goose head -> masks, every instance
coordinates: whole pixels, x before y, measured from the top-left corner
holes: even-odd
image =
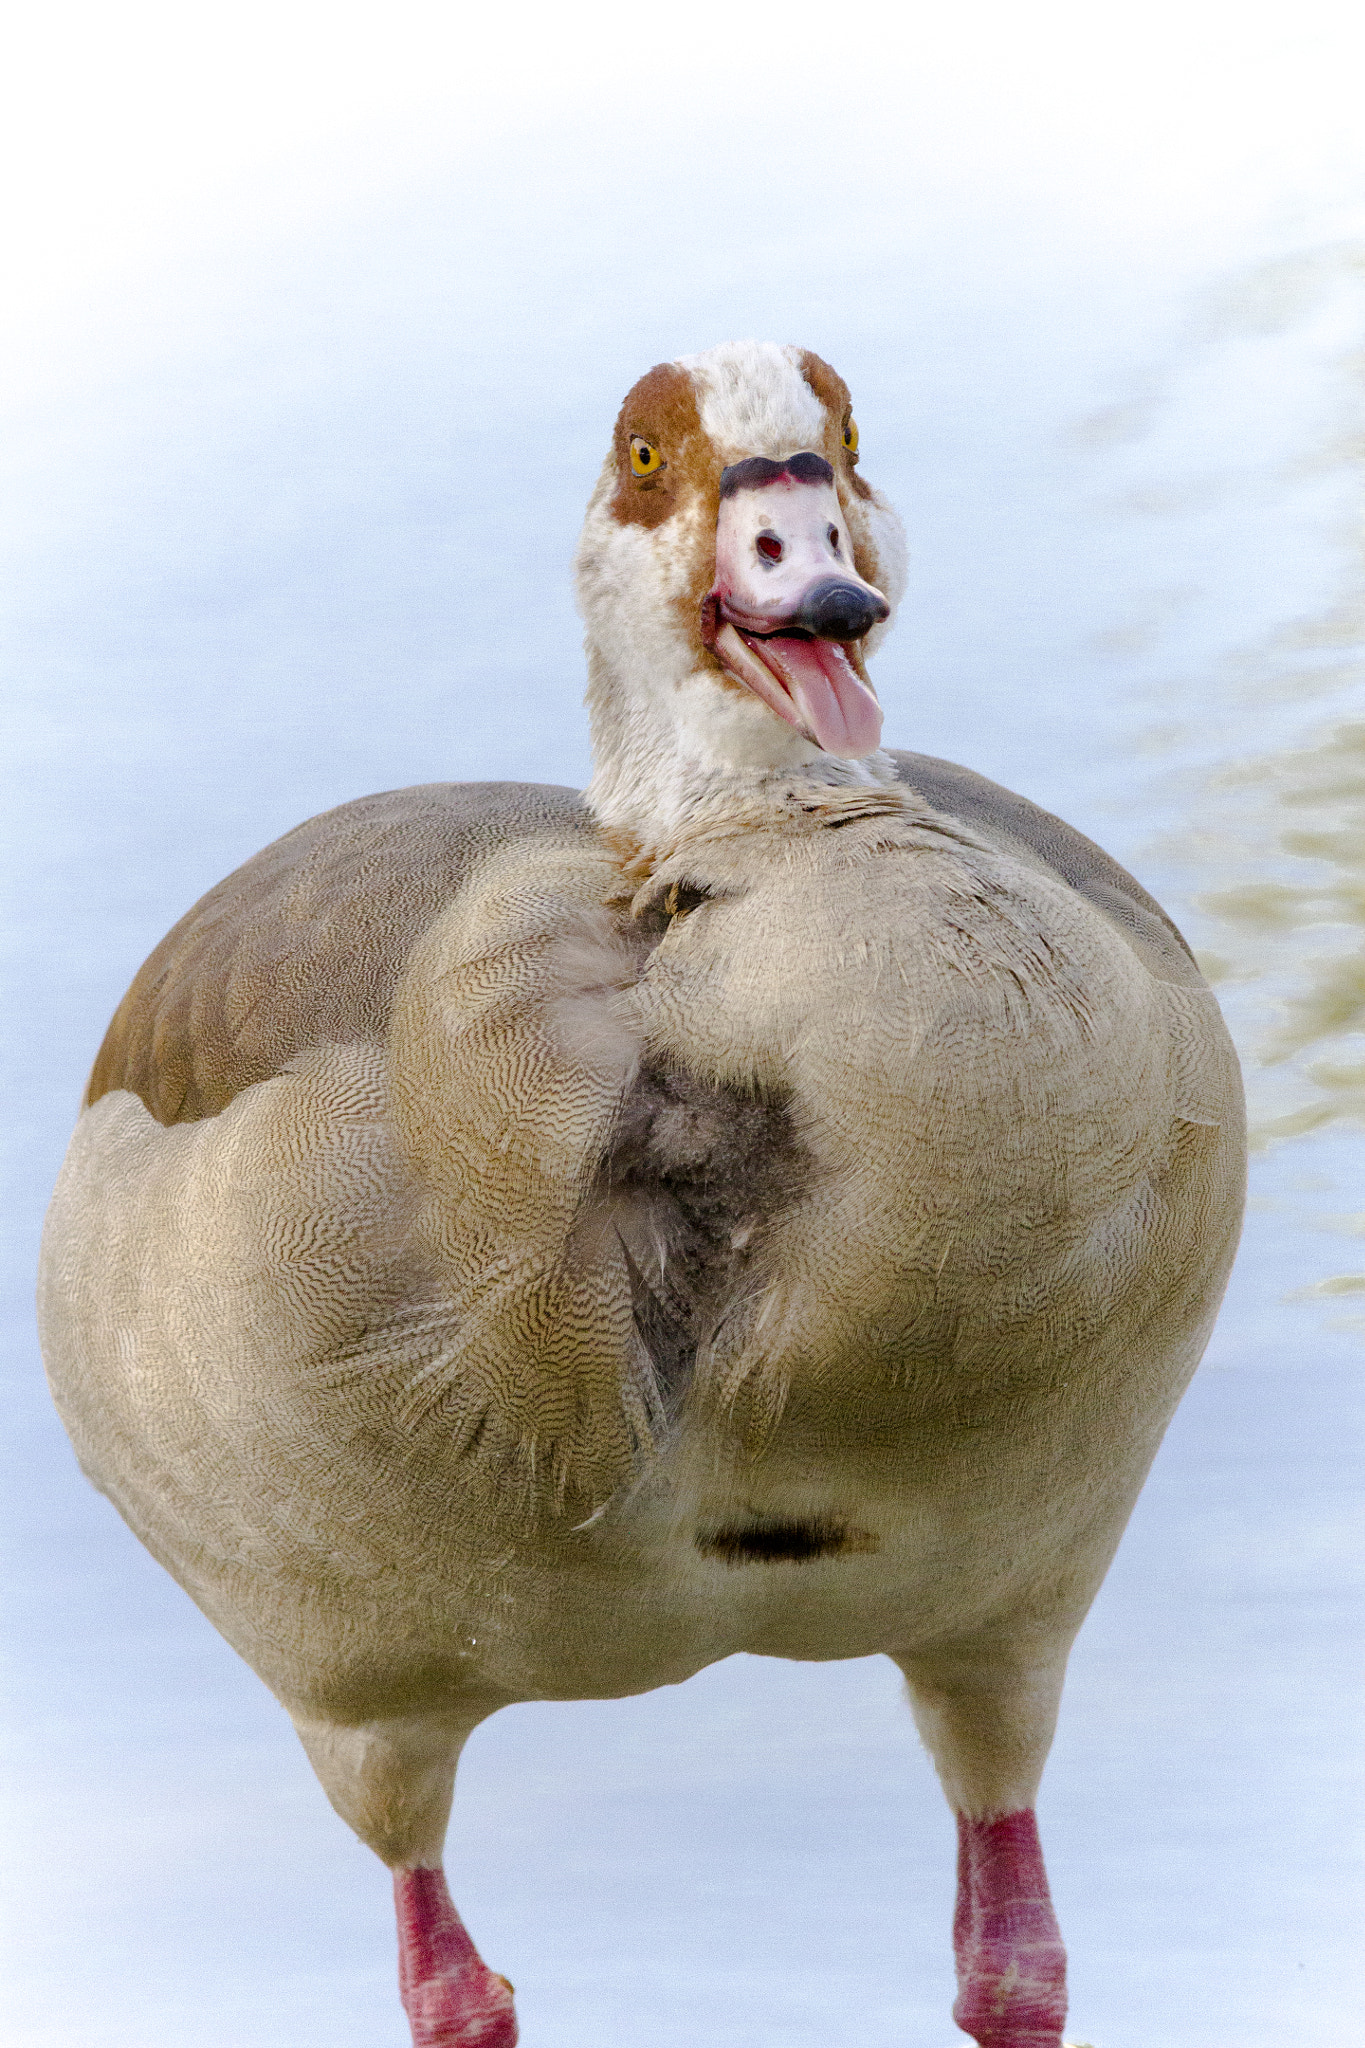
[[[741,341],[654,367],[627,394],[585,521],[577,558],[577,588],[585,624],[595,765],[588,800],[604,827],[642,851],[667,843],[719,803],[761,803],[765,793],[801,782],[838,785],[890,781],[890,765],[879,750],[882,713],[864,659],[885,632],[905,581],[905,542],[899,518],[859,472],[858,437],[846,384],[818,355],[790,346]]]

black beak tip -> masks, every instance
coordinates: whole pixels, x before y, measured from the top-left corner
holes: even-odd
[[[890,608],[885,599],[865,587],[839,577],[821,579],[808,593],[798,620],[792,621],[822,638],[844,641],[861,640],[875,625],[888,618]]]

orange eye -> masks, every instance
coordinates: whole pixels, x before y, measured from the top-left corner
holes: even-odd
[[[632,471],[637,477],[645,477],[655,473],[665,466],[659,450],[638,435],[632,435],[630,442],[630,460]]]
[[[850,417],[844,424],[842,436],[842,444],[846,452],[855,459],[858,451],[859,439],[858,430],[855,421]]]

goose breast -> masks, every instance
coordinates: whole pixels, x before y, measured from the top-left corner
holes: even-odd
[[[1212,1275],[1229,1243],[1198,1227],[1239,1173],[1237,1066],[1189,957],[1117,868],[1083,894],[1041,850],[1048,821],[1027,806],[1028,839],[928,804],[857,800],[832,828],[824,811],[778,838],[694,843],[632,899],[574,800],[436,789],[353,807],[269,849],[172,934],[115,1021],[50,1221],[46,1314],[56,1396],[87,1463],[140,1533],[285,1698],[368,1709],[478,1678],[509,1696],[612,1693],[664,1682],[735,1649],[861,1655],[1021,1597],[1045,1520],[1068,1559],[1065,1598],[1083,1606],[1205,1332]],[[763,1552],[763,1529],[805,1530],[807,1569],[755,1606],[734,1560]],[[1139,1418],[1097,1463],[1098,1414],[1118,1401]],[[365,946],[353,943],[365,901],[385,905]],[[622,1588],[641,1625],[619,1628]]]

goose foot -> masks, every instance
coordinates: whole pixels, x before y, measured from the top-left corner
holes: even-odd
[[[514,2048],[518,2038],[511,1984],[483,1963],[455,1908],[441,1868],[410,1868],[394,1871],[394,1889],[399,1941],[399,1991],[411,2026],[413,2048]]]
[[[953,2010],[954,2021],[983,2048],[1062,2048],[1062,2028],[1066,2014],[1065,1952],[1050,1897],[1035,1816],[1030,1808],[988,1820],[959,1816],[958,1896],[953,1928],[959,1991]]]

